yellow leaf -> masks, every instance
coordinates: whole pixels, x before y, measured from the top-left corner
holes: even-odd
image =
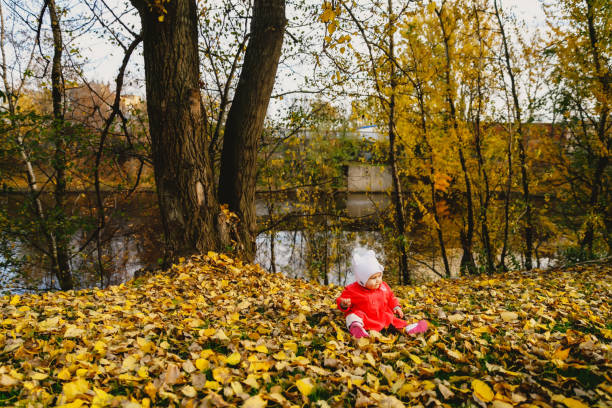
[[[222,341],[226,341],[230,340],[222,329],[219,329],[215,334],[213,337],[214,338]]]
[[[14,306],[18,304],[20,300],[20,296],[18,295],[14,295],[11,299],[9,304]]]
[[[90,370],[83,368],[79,368],[81,369],[77,369],[75,373],[77,377],[85,377],[89,371]]]
[[[213,375],[213,378],[220,383],[224,384],[230,381],[231,379],[231,375],[230,370],[226,367],[217,367],[212,370]]]
[[[94,344],[94,349],[97,353],[102,355],[106,353],[107,344],[99,340]]]
[[[599,388],[601,388],[606,391],[611,395],[612,395],[612,385],[607,384],[602,382],[598,387]]]
[[[107,407],[110,403],[112,401],[113,397],[112,395],[107,393],[103,390],[94,387],[94,391],[95,395],[92,401],[92,405],[91,408],[100,408]]]
[[[144,338],[138,337],[137,339],[137,343],[140,349],[145,353],[149,353],[154,350],[155,346],[155,344],[151,341]]]
[[[303,356],[298,356],[292,360],[293,362],[299,365],[306,365],[310,363],[310,360]]]
[[[255,389],[259,389],[259,384],[255,375],[251,374],[250,373],[247,377],[247,379],[243,381],[246,384]]]
[[[309,377],[305,377],[296,381],[296,385],[302,395],[306,397],[311,394],[314,388],[314,385],[312,381]]]
[[[208,389],[217,390],[221,389],[221,385],[216,381],[206,381],[204,387]]]
[[[260,345],[256,347],[255,350],[262,353],[268,353],[268,348],[264,345]]]
[[[569,408],[587,408],[590,407],[586,404],[578,400],[571,398],[566,398],[561,401]]]
[[[284,350],[291,351],[292,351],[295,353],[297,353],[298,349],[298,347],[296,343],[292,342],[287,342],[283,344],[283,346]]]
[[[514,321],[518,319],[518,314],[515,312],[505,311],[500,314],[500,315],[503,321],[508,322]]]
[[[206,359],[205,359],[199,358],[201,359],[197,359],[195,364],[198,369],[202,371],[206,371],[210,366],[210,362]]]
[[[119,380],[126,381],[140,381],[144,379],[130,374],[127,374],[123,373],[125,374],[121,374],[117,377]]]
[[[217,329],[211,328],[206,328],[208,329],[204,329],[203,332],[204,336],[210,337],[211,336],[215,334],[216,330]]]
[[[231,384],[230,383],[231,388],[236,395],[242,394],[244,391],[242,386],[239,382],[235,381],[232,381]]]
[[[416,364],[421,364],[422,362],[422,360],[417,356],[409,353],[409,358]]]
[[[284,351],[280,351],[280,352],[273,354],[272,357],[277,360],[282,360],[280,361],[286,360],[289,358],[285,353]]]
[[[77,380],[63,385],[63,392],[65,396],[67,402],[70,402],[76,399],[77,396],[83,394],[87,393],[89,390],[89,385],[87,381],[82,378],[80,378]]]
[[[87,402],[80,399],[78,399],[74,401],[66,404],[56,406],[55,408],[80,408],[82,405],[86,403]]]
[[[61,380],[67,381],[71,379],[72,377],[71,373],[70,372],[67,368],[63,368],[57,375],[57,379],[58,378]]]
[[[71,338],[80,337],[85,333],[85,330],[83,329],[78,328],[74,325],[69,325],[64,333],[63,337],[67,338]]]
[[[31,379],[36,380],[43,380],[47,378],[48,378],[48,374],[38,372],[34,372],[31,376]]]
[[[366,359],[369,364],[373,367],[377,367],[378,365],[376,361],[372,355],[373,354],[369,353],[370,352],[366,353]]]
[[[323,13],[319,16],[320,21],[324,23],[326,23],[333,19],[335,16],[334,10],[330,8],[326,8]]]
[[[474,379],[471,384],[474,392],[479,399],[485,402],[490,402],[494,399],[494,394],[490,387],[484,382],[478,379]]]
[[[122,370],[125,371],[131,371],[136,370],[137,364],[140,358],[136,355],[129,355],[129,356],[125,358],[122,364]]]
[[[344,341],[345,338],[344,333],[342,330],[340,330],[334,322],[330,322],[333,328],[335,329],[336,333],[336,337],[338,341]]]
[[[258,395],[250,397],[246,400],[242,406],[244,408],[262,408],[267,406],[267,401],[264,400]]]
[[[165,17],[164,15],[159,15],[158,17],[158,21],[161,22],[163,22]]]
[[[449,356],[459,361],[462,361],[464,358],[463,354],[457,350],[450,350],[446,352]]]
[[[241,360],[241,356],[240,353],[234,352],[226,359],[226,364],[233,366],[237,365]]]
[[[146,379],[149,375],[148,374],[148,369],[146,366],[142,366],[138,369],[137,374],[138,376],[144,379],[145,377]]]
[[[327,28],[328,32],[330,35],[334,33],[336,29],[336,24],[332,23],[333,24],[329,24]]]
[[[448,320],[452,323],[460,322],[460,321],[464,320],[465,316],[463,314],[459,313],[458,313],[456,314],[455,314],[448,316]]]
[[[570,348],[568,348],[564,349],[560,347],[554,352],[553,357],[554,359],[565,360],[568,358],[570,350]]]
[[[157,393],[157,389],[153,383],[151,382],[149,382],[144,388],[145,393],[154,401]]]

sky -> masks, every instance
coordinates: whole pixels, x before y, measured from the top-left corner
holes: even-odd
[[[114,83],[117,73],[123,57],[123,53],[121,49],[109,46],[103,38],[92,36],[82,42],[83,54],[88,55],[90,61],[85,68],[89,79],[104,82]],[[541,2],[541,0],[499,0],[502,6],[506,10],[511,10],[520,20],[524,21],[529,29],[543,26],[545,21],[545,17]],[[140,67],[142,64],[142,57],[141,52],[132,56],[132,60],[128,69],[132,71],[132,76],[143,78],[144,74]],[[144,96],[144,91],[142,83],[137,83],[133,84],[127,84],[124,93],[132,93],[139,94]],[[112,0],[118,3],[124,4],[123,0]]]

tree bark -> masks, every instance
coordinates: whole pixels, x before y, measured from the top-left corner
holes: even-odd
[[[154,7],[145,0],[130,0],[140,13],[144,53],[147,105],[152,146],[153,162],[159,205],[166,243],[165,261],[199,252],[223,249],[223,242],[228,242],[223,216],[214,193],[214,187],[205,132],[205,119],[200,92],[197,22],[197,6],[195,0],[174,0],[164,3],[165,11]]]
[[[406,245],[406,227],[407,219],[402,188],[399,176],[396,153],[397,152],[395,123],[396,119],[396,91],[397,83],[395,71],[394,26],[395,22],[393,16],[393,4],[392,0],[388,0],[388,15],[389,45],[390,73],[389,71],[391,93],[389,101],[388,131],[389,143],[389,164],[391,171],[393,186],[395,193],[393,199],[395,210],[395,216],[397,227],[399,234],[397,238],[397,245],[400,257],[399,261],[400,283],[408,286],[412,281],[408,266],[408,257]]]
[[[255,255],[256,223],[255,200],[257,157],[258,147],[281,53],[285,26],[287,22],[285,15],[285,0],[255,0],[251,25],[251,32],[239,81],[227,119],[225,129],[219,179],[218,198],[220,203],[227,204],[230,211],[238,215],[241,224],[238,233],[236,250],[246,260],[253,260]]]
[[[55,201],[54,218],[54,226],[55,244],[54,248],[55,260],[55,273],[62,290],[70,290],[74,287],[69,261],[69,237],[66,228],[65,208],[67,183],[66,178],[66,169],[67,165],[64,114],[64,105],[63,100],[64,92],[62,72],[62,56],[63,48],[62,35],[55,0],[48,0],[48,4],[52,33],[54,50],[51,75],[52,87],[52,101],[54,122],[53,126],[55,150],[54,154],[53,165],[55,176],[55,186],[54,195]]]

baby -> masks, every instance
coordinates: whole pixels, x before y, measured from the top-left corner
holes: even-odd
[[[369,337],[367,330],[373,330],[378,331],[391,325],[398,329],[403,328],[406,333],[411,334],[424,333],[427,329],[427,322],[423,320],[410,325],[403,319],[404,315],[397,299],[388,285],[382,279],[383,268],[377,260],[373,250],[356,250],[352,257],[351,265],[356,281],[346,287],[336,302],[339,309],[345,314],[347,327],[354,338]]]

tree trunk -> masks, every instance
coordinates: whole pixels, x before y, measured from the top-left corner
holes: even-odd
[[[460,270],[472,274],[476,272],[476,267],[472,252],[473,234],[474,228],[473,205],[471,187],[467,166],[458,132],[458,126],[452,86],[451,81],[451,73],[450,38],[443,20],[442,16],[443,8],[435,10],[440,24],[445,50],[446,63],[445,72],[446,97],[449,108],[449,113],[451,125],[457,138],[459,155],[461,167],[464,175],[464,180],[466,187],[467,211],[467,228],[461,230],[460,236],[463,252],[460,265]]]
[[[525,259],[524,266],[526,270],[532,270],[533,234],[532,207],[529,189],[529,180],[527,172],[526,154],[523,137],[524,137],[521,114],[521,110],[518,98],[514,74],[511,64],[508,45],[499,9],[497,4],[497,0],[494,1],[495,12],[498,22],[502,39],[502,43],[504,51],[505,67],[508,73],[511,84],[511,91],[513,99],[513,104],[517,129],[517,142],[519,150],[519,158],[521,169],[521,182],[523,193],[523,200],[525,207],[525,221],[524,226],[525,248]]]
[[[276,73],[281,52],[286,22],[285,11],[285,0],[255,0],[251,25],[251,31],[243,65],[235,95],[228,115],[225,128],[219,180],[218,197],[220,203],[227,204],[230,211],[238,215],[241,225],[238,233],[236,250],[246,260],[253,260],[255,255],[256,223],[255,200],[257,157],[258,146],[261,135],[270,97],[275,81]]]
[[[602,216],[605,217],[605,206],[600,199],[601,191],[603,190],[604,176],[605,171],[610,161],[609,155],[605,155],[597,157],[594,174],[591,184],[591,192],[589,200],[588,217],[585,233],[581,241],[581,247],[587,250],[587,254],[589,258],[593,258],[593,243],[595,236],[595,227],[592,217]],[[606,96],[610,96],[610,74],[602,71],[603,67],[607,64],[602,63],[599,48],[599,41],[596,30],[595,23],[595,19],[592,0],[586,0],[587,12],[587,22],[590,48],[590,52],[593,59],[593,65],[597,80],[601,87],[602,94]],[[610,111],[607,99],[598,99],[597,108],[599,112],[599,116],[597,124],[597,136],[605,150],[609,152],[612,146],[611,139],[606,136],[607,132],[607,122]]]
[[[229,241],[226,221],[214,194],[214,187],[205,134],[205,117],[201,99],[200,88],[196,0],[174,0],[164,3],[165,11],[151,6],[146,0],[131,0],[141,16],[145,67],[147,105],[151,138],[154,170],[159,205],[166,243],[165,260],[170,261],[178,257],[209,250],[219,250]]]
[[[66,228],[65,206],[67,181],[65,172],[67,164],[66,155],[66,148],[64,119],[63,88],[62,67],[61,63],[63,47],[62,36],[55,0],[48,0],[48,4],[54,49],[51,74],[52,86],[52,97],[54,124],[53,126],[55,150],[53,164],[55,176],[55,188],[54,192],[55,202],[54,216],[55,254],[55,272],[62,290],[69,290],[73,288],[73,283],[69,260],[69,237]]]
[[[393,30],[394,21],[393,18],[393,5],[392,0],[388,0],[389,28],[389,41],[390,75],[391,93],[389,103],[388,130],[389,142],[389,164],[391,171],[394,193],[393,199],[395,208],[395,216],[397,228],[399,235],[397,238],[397,245],[400,257],[399,262],[400,283],[404,285],[410,285],[412,282],[408,267],[408,257],[406,245],[406,227],[407,219],[405,211],[404,199],[398,170],[396,153],[395,108],[395,103],[397,82],[395,76],[395,62]]]
[[[481,181],[484,185],[484,193],[481,188],[479,195],[480,207],[481,239],[486,259],[486,267],[489,274],[493,273],[495,268],[488,226],[488,209],[490,202],[490,191],[488,175],[484,165],[484,161],[482,152],[481,121],[483,99],[482,80],[482,67],[478,67],[477,72],[477,105],[476,114],[474,120],[474,141],[477,155],[478,169]],[[479,42],[479,62],[483,62],[483,41],[481,33],[479,14],[478,8],[474,6],[474,10],[476,21],[476,29]]]
[[[437,200],[435,186],[435,168],[433,158],[433,151],[427,137],[427,128],[424,97],[420,87],[415,83],[415,88],[417,92],[417,96],[419,101],[420,115],[420,123],[423,134],[423,141],[427,148],[428,158],[430,170],[429,181],[431,192],[432,210],[436,224],[435,226],[445,271],[446,277],[451,278],[451,272],[446,251],[441,222],[437,209]]]
[[[507,271],[508,269],[505,263],[505,259],[506,257],[508,244],[509,226],[510,198],[513,171],[512,173],[512,131],[508,132],[507,153],[507,164],[508,172],[506,180],[506,187],[504,196],[504,227],[502,249],[501,251],[499,268],[503,271]]]
[[[45,239],[48,250],[45,254],[50,258],[51,272],[57,278],[60,283],[62,282],[62,275],[57,267],[57,244],[54,230],[50,231],[42,201],[40,197],[41,192],[38,185],[37,179],[32,160],[24,142],[19,121],[16,117],[16,108],[15,104],[19,96],[19,91],[15,91],[9,82],[7,71],[7,62],[5,50],[5,26],[2,5],[0,2],[0,48],[2,59],[2,76],[3,82],[7,96],[8,109],[14,129],[15,137],[19,151],[24,163],[30,199],[34,208],[34,214],[37,219],[37,222]],[[41,19],[48,4],[44,4],[40,17]],[[27,69],[30,69],[31,58],[27,65]],[[23,86],[24,82],[22,82],[19,88]]]

